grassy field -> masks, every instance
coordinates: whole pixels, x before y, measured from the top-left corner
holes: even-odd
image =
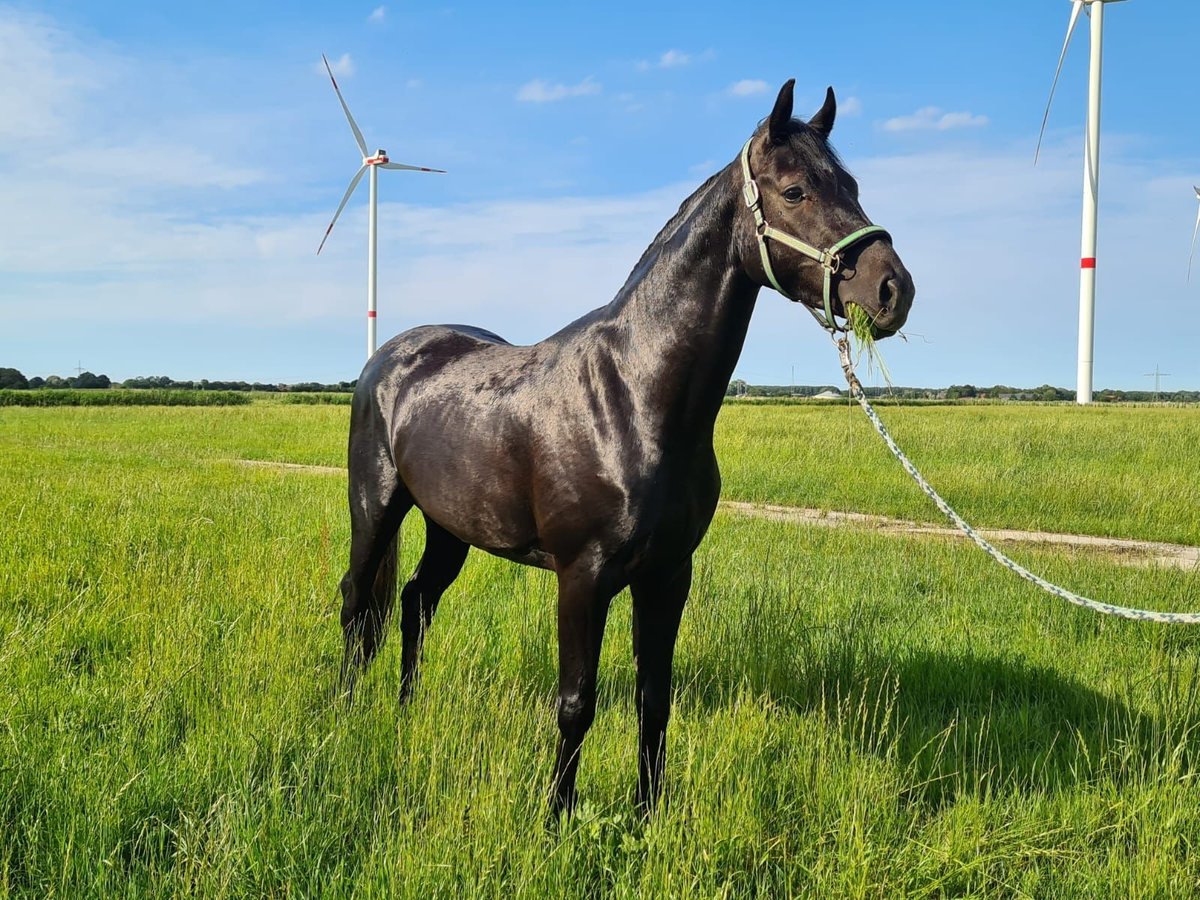
[[[348,539],[340,477],[238,466],[239,457],[337,466],[344,458],[345,407],[258,405],[220,409],[0,409],[0,685],[0,893],[44,897],[207,895],[290,896],[1193,896],[1200,888],[1200,762],[1193,756],[1200,715],[1200,634],[1100,618],[1043,596],[961,544],[718,516],[702,550],[679,645],[667,808],[648,824],[633,816],[635,714],[627,596],[616,598],[605,647],[598,716],[581,765],[582,812],[556,829],[545,826],[545,795],[554,746],[554,591],[548,575],[475,553],[443,604],[428,640],[423,678],[411,703],[397,707],[398,647],[386,647],[351,708],[332,698],[340,651],[336,592]],[[1195,472],[1200,459],[1200,414],[1191,411],[907,407],[883,412],[903,445],[964,513],[982,523],[1200,542]],[[733,408],[723,411],[718,435],[728,497],[930,518],[930,514],[861,420],[843,408]],[[1160,608],[1200,606],[1199,576],[1023,549],[1018,558],[1050,577],[1105,600]],[[403,537],[403,568],[415,564],[421,527],[410,521]]]
[[[1082,533],[1200,545],[1200,408],[1021,406],[890,407],[883,401],[876,405],[894,438],[945,498],[974,525]],[[739,404],[722,410],[717,444],[727,496],[734,499],[876,513],[920,520],[940,520],[940,516],[891,456],[857,406],[754,408]]]

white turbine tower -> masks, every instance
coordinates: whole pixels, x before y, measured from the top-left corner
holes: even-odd
[[[1190,278],[1197,237],[1197,233],[1200,233],[1200,207],[1198,209],[1196,224],[1194,230],[1189,257],[1188,274],[1188,281],[1190,284]],[[1200,201],[1200,186],[1193,186],[1196,193],[1197,200]]]
[[[369,170],[368,269],[367,354],[368,360],[376,350],[377,278],[377,188],[378,168],[445,174],[444,170],[391,162],[383,149],[377,149],[374,155],[369,154],[365,141],[337,85],[327,59],[322,55],[323,61],[362,156],[362,165],[353,177],[328,227],[317,251],[319,255],[337,220],[365,172]]]
[[[1085,133],[1083,208],[1077,383],[1077,403],[1086,405],[1092,401],[1097,218],[1099,177],[1102,47],[1104,4],[1122,0],[1073,0],[1071,15],[1043,120],[1035,158],[1036,163],[1047,122],[1054,93],[1073,32],[1082,10],[1086,5],[1091,21],[1088,109]]]

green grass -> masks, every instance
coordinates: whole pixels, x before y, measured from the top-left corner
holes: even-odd
[[[852,896],[1193,896],[1200,885],[1200,763],[1195,759],[1200,633],[1100,618],[1038,593],[963,544],[718,517],[697,558],[697,578],[679,642],[667,809],[646,825],[633,816],[635,722],[627,595],[615,600],[602,666],[599,713],[581,764],[582,813],[556,830],[545,828],[545,797],[554,744],[555,652],[552,579],[476,552],[438,611],[415,698],[398,708],[398,642],[387,645],[351,708],[331,698],[340,654],[336,590],[348,543],[342,478],[244,467],[221,461],[242,456],[331,464],[341,460],[346,409],[257,406],[215,410],[6,410],[0,413],[0,523],[0,819],[0,893],[31,896]],[[1087,594],[1160,609],[1195,602],[1198,576],[1025,550],[1021,560]],[[786,408],[722,413],[724,467],[764,473],[745,460],[753,436],[795,449],[776,413]],[[1012,435],[991,420],[972,438],[975,410],[909,410],[901,426],[947,453],[954,446],[920,415],[952,412],[965,458]],[[845,409],[791,423],[827,437],[848,426]],[[813,477],[811,456],[774,459],[775,479]],[[403,535],[403,569],[414,566],[421,526],[410,520]],[[860,455],[870,452],[862,435],[845,440]],[[1197,463],[1194,440],[1180,466]]]
[[[973,525],[1082,533],[1200,545],[1200,482],[1195,473],[1200,460],[1200,409],[1112,408],[1061,406],[893,406],[878,400],[876,407],[898,443],[939,492]],[[717,444],[726,496],[732,499],[874,513],[924,521],[944,521],[896,462],[856,405],[839,407],[725,406],[718,421]]]
[[[846,308],[850,333],[854,345],[857,350],[857,361],[860,365],[865,359],[867,373],[877,370],[887,385],[893,385],[891,376],[873,334],[873,319],[866,310],[856,304],[848,304]]]
[[[1072,406],[893,406],[881,401],[877,407],[899,443],[935,486],[971,523],[981,526],[1085,533],[1200,545],[1200,449],[1200,408],[1079,408]],[[856,406],[791,406],[730,404],[723,408],[717,423],[716,444],[723,477],[723,495],[728,499],[857,511],[941,523],[940,515],[893,459]],[[220,409],[78,409],[60,413],[43,410],[4,409],[0,414],[0,454],[15,440],[122,456],[161,453],[216,459],[247,458],[343,467],[349,410],[339,405],[296,406],[272,402]]]

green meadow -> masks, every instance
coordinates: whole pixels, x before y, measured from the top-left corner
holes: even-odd
[[[580,765],[581,810],[570,820],[548,823],[546,797],[556,735],[553,578],[476,552],[444,600],[428,637],[422,678],[410,703],[398,706],[399,641],[386,645],[350,706],[335,695],[340,646],[337,587],[349,545],[342,476],[239,464],[244,459],[336,466],[344,462],[346,406],[257,403],[227,408],[0,408],[0,895],[37,897],[292,896],[352,897],[995,897],[1193,897],[1200,891],[1200,632],[1102,618],[1042,594],[962,543],[718,515],[697,556],[697,576],[678,645],[666,806],[648,822],[634,814],[636,720],[628,595],[615,598],[602,662],[599,710]],[[1200,410],[1002,406],[886,407],[881,412],[901,444],[951,502],[976,523],[1200,544]],[[721,412],[717,443],[728,499],[937,519],[855,408],[736,405]],[[1012,554],[1034,570],[1098,600],[1163,609],[1200,609],[1200,572],[1122,566],[1116,559],[1019,547]],[[412,570],[422,545],[416,516],[402,533],[402,569]]]

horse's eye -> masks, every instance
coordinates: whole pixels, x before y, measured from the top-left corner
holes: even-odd
[[[805,197],[804,191],[799,187],[792,187],[787,189],[783,193],[784,198],[789,202],[792,203],[798,202]]]

